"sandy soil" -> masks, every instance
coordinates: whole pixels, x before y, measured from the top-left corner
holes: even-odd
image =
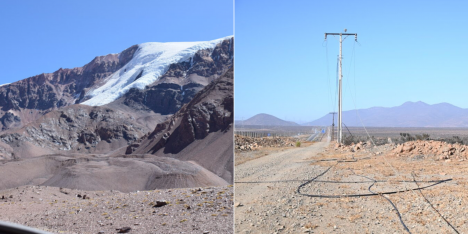
[[[280,152],[285,150],[292,149],[296,148],[296,146],[286,146],[284,147],[279,148],[271,147],[264,147],[260,149],[262,150],[255,150],[243,152],[238,150],[234,151],[236,152],[235,166],[242,164],[248,161],[249,161],[262,157],[267,156],[271,154]],[[301,142],[301,147],[305,147],[309,146],[313,143],[311,142]]]
[[[228,184],[225,180],[193,162],[181,161],[176,159],[151,155],[123,155],[117,156],[81,155],[50,155],[38,157],[0,162],[0,190],[26,185],[33,185],[50,186],[86,190],[116,190],[124,192],[130,192],[140,190],[146,190],[172,188],[185,188],[203,186],[222,186]]]
[[[131,227],[130,233],[233,233],[233,188],[230,186],[142,191],[127,193],[122,193],[118,191],[85,191],[43,186],[26,186],[0,191],[0,220],[11,222],[55,233],[118,233],[120,228]],[[167,205],[155,207],[158,201],[166,201]]]
[[[392,147],[382,146],[359,152],[343,152],[328,147],[327,142],[319,142],[307,147],[296,148],[273,152],[263,151],[267,155],[236,165],[235,171],[235,233],[403,233],[407,232],[399,219],[396,210],[384,196],[393,202],[401,215],[403,222],[411,233],[455,233],[454,229],[461,233],[468,232],[468,214],[464,211],[468,210],[468,194],[467,172],[468,166],[465,161],[448,160],[444,161],[422,157],[398,157],[388,154]],[[369,194],[369,186],[375,184],[370,188],[375,193],[410,189],[431,185],[430,180],[445,180],[451,180],[420,191],[410,191],[380,196],[326,198],[310,197],[306,195],[330,195]],[[315,181],[303,186],[298,194],[298,186],[316,177]],[[246,156],[237,154],[236,159]],[[347,162],[336,162],[337,158]],[[417,186],[413,179],[419,181]],[[379,180],[376,184],[371,180]],[[453,227],[448,225],[446,219]]]

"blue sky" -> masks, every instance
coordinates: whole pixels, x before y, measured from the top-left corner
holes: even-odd
[[[54,72],[60,68],[70,68],[83,66],[97,56],[120,52],[132,45],[147,42],[198,41],[205,41],[233,35],[233,2],[229,0],[202,0],[198,1],[186,0],[153,0],[143,1],[139,0],[125,1],[107,0],[91,1],[87,0],[65,1],[52,0],[42,1],[0,1],[0,70],[0,84],[14,82],[37,74]]]
[[[236,57],[235,70],[235,116],[237,120],[246,119],[258,113],[268,113],[283,119],[299,122],[312,121],[337,108],[334,99],[336,76],[336,61],[339,45],[337,38],[331,37],[324,43],[324,32],[341,32],[346,27],[350,33],[358,33],[358,44],[354,44],[354,38],[350,37],[343,42],[343,110],[366,108],[377,106],[391,107],[400,105],[407,101],[421,101],[431,104],[446,102],[464,108],[468,108],[468,99],[466,94],[468,89],[467,57],[468,51],[468,17],[466,13],[468,5],[467,1],[287,1],[257,1],[237,0],[235,14]]]

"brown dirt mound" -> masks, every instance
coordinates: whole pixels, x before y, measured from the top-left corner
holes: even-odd
[[[0,165],[0,189],[7,189],[25,185],[41,185],[88,190],[118,190],[124,192],[143,190],[205,186],[217,186],[229,184],[226,181],[200,166],[192,162],[181,161],[176,159],[151,155],[132,155],[113,157],[103,157],[81,156],[68,157],[60,156],[49,156],[37,157],[29,159],[9,161]]]
[[[361,142],[347,146],[335,144],[334,149],[343,152],[370,152],[376,155],[387,153],[391,155],[402,157],[416,157],[423,156],[426,158],[432,158],[436,160],[448,160],[452,159],[459,160],[468,160],[468,146],[459,143],[451,144],[446,142],[433,140],[418,140],[416,141],[411,141],[400,144],[387,144],[376,147],[370,142]]]
[[[392,152],[398,156],[403,156],[407,157],[421,155],[426,155],[435,157],[440,160],[449,159],[453,159],[466,160],[468,157],[467,146],[456,143],[452,144],[440,141],[432,141],[434,140],[427,141],[423,141],[419,140],[403,143],[405,144],[396,145]]]

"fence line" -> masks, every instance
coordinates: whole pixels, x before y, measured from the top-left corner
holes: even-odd
[[[241,136],[258,138],[267,137],[293,137],[301,135],[314,135],[314,134],[323,136],[322,130],[324,130],[328,132],[329,129],[323,128],[313,128],[309,130],[311,131],[302,131],[304,130],[296,131],[272,130],[268,131],[269,130],[234,130],[234,134],[237,135]]]
[[[249,137],[259,138],[264,137],[291,137],[305,134],[309,134],[311,133],[297,132],[277,132],[273,131],[269,132],[261,131],[234,131],[234,134],[237,135]]]

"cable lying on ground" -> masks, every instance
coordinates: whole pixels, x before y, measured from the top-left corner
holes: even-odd
[[[353,172],[355,175],[363,177],[369,180],[367,183],[372,183],[368,188],[370,193],[364,194],[355,194],[333,195],[327,195],[307,194],[300,191],[305,186],[311,183],[318,183],[317,178],[318,178],[324,175],[335,166],[344,161],[337,161],[337,163],[332,166],[328,168],[323,172],[313,178],[298,186],[297,193],[303,196],[318,198],[338,198],[357,197],[380,196],[386,199],[394,207],[395,211],[399,218],[400,222],[404,228],[408,233],[412,233],[410,231],[404,222],[400,213],[395,204],[388,198],[382,195],[389,194],[393,194],[419,190],[421,193],[421,190],[443,183],[453,180],[452,179],[440,180],[431,181],[432,184],[422,187],[417,184],[417,188],[401,190],[397,191],[383,192],[376,193],[370,189],[378,182],[378,181],[368,177],[360,175],[358,175]],[[458,231],[444,218],[444,219],[458,234]],[[416,182],[415,178],[413,181],[399,181],[406,183],[412,182]],[[327,181],[322,183],[328,183]],[[437,211],[440,215],[442,214]]]
[[[425,200],[431,207],[446,223],[458,234],[459,234],[458,230],[438,211],[426,197],[422,192],[420,189],[419,191],[421,195]],[[417,185],[418,189],[420,187],[418,183],[418,181],[416,181],[415,175],[412,173],[413,178],[413,182]]]
[[[312,179],[307,181],[299,186],[297,189],[297,193],[303,196],[319,198],[337,198],[356,197],[377,196],[381,194],[384,195],[389,194],[393,194],[406,192],[414,190],[420,190],[428,188],[446,182],[453,180],[451,179],[441,180],[429,181],[426,182],[434,183],[423,187],[420,187],[412,189],[398,190],[396,191],[382,192],[375,194],[376,193],[354,194],[331,195],[319,195],[302,193],[301,190],[303,187],[311,183],[316,182],[320,182],[315,180],[327,173],[330,169],[338,164],[339,163],[337,163],[326,170],[317,176]],[[358,182],[361,183],[365,183],[363,182],[371,183],[375,184],[377,182],[381,182],[382,181],[378,181],[365,177],[370,180],[368,181]],[[397,182],[415,182],[413,181],[394,181]],[[337,182],[322,182],[325,183],[339,183]]]

